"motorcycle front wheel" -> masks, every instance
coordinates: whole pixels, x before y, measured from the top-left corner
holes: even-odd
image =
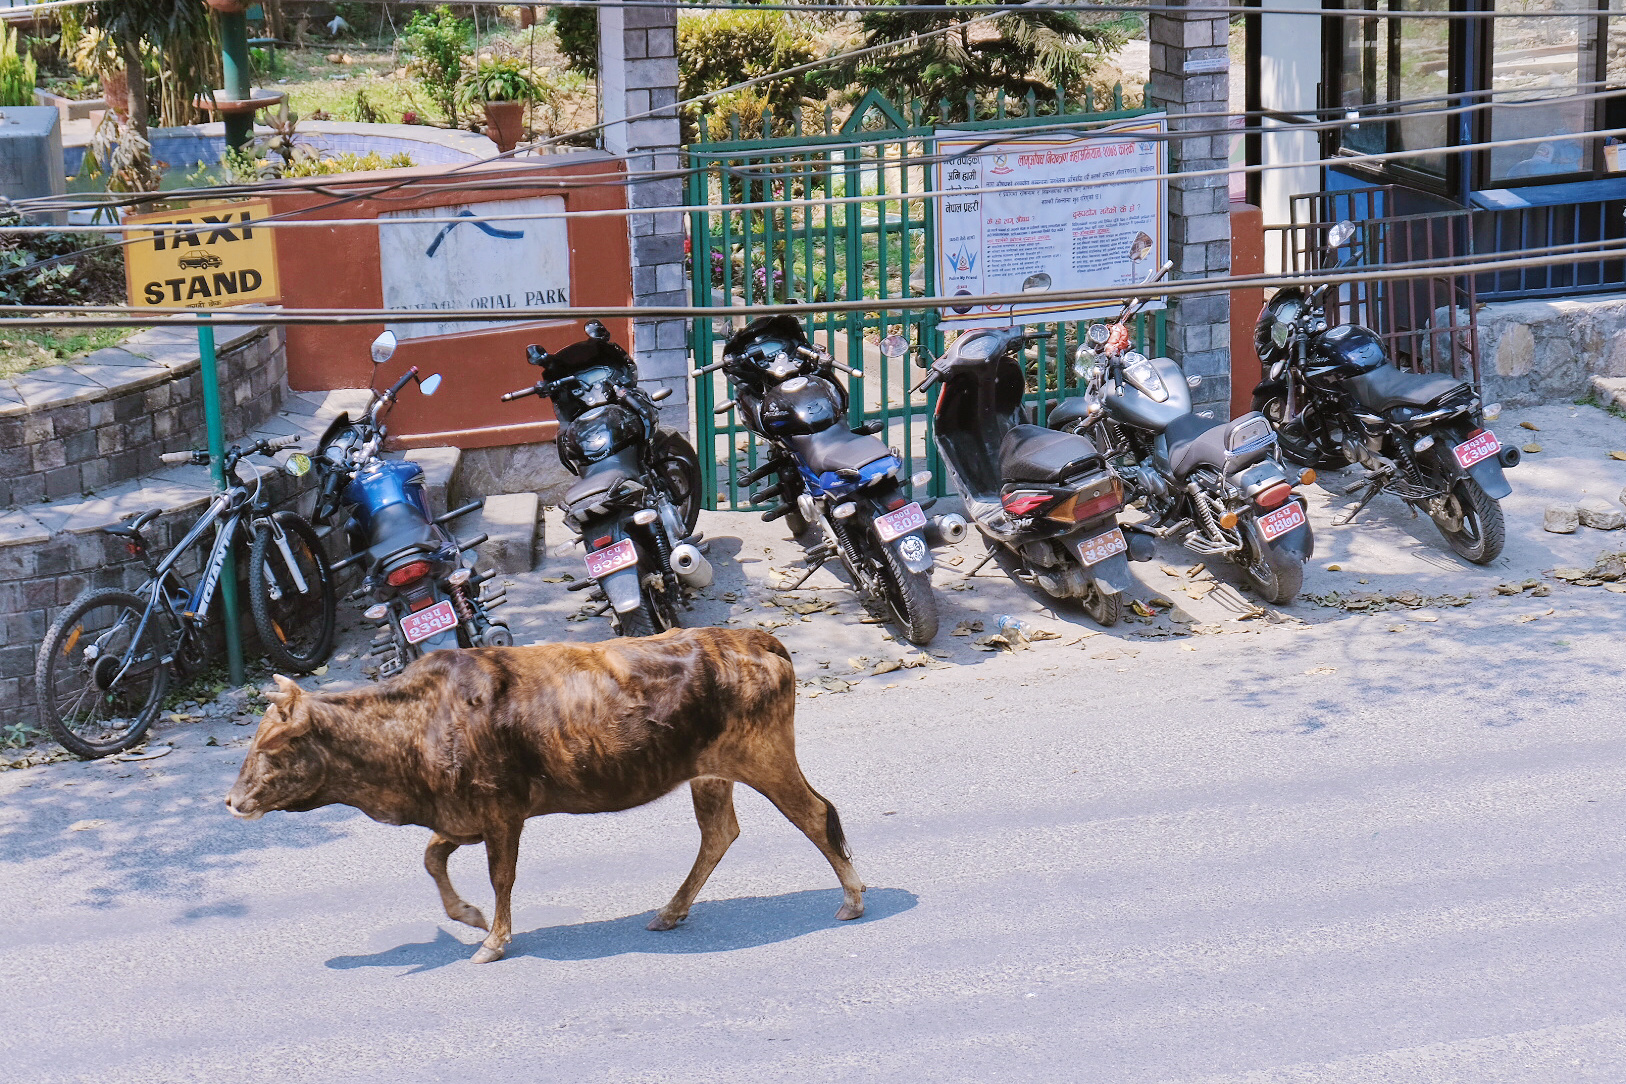
[[[1279,394],[1255,394],[1253,401],[1253,410],[1263,414],[1276,432],[1279,446],[1287,459],[1302,466],[1318,468],[1340,465],[1336,457],[1330,456],[1301,426],[1289,426],[1286,421],[1286,398]]]
[[[1446,515],[1431,514],[1453,551],[1470,562],[1482,565],[1489,564],[1501,554],[1505,541],[1505,521],[1499,502],[1489,496],[1474,478],[1462,478],[1453,485],[1448,494],[1449,509]]]
[[[686,438],[675,431],[662,430],[657,434],[655,449],[655,466],[667,487],[674,506],[682,519],[686,537],[692,537],[695,532],[702,501],[702,483],[697,454]]]

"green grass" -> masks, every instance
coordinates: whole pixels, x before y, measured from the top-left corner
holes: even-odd
[[[100,327],[80,329],[66,328],[49,328],[36,331],[12,327],[0,333],[0,378],[15,376],[36,369],[57,364],[121,343],[134,334],[135,328]]]
[[[1622,409],[1613,402],[1604,402],[1597,397],[1595,393],[1590,393],[1586,396],[1573,401],[1579,406],[1588,406],[1601,409],[1618,418],[1626,419],[1626,409]]]

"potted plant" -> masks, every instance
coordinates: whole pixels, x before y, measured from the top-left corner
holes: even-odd
[[[525,105],[539,96],[539,87],[527,67],[515,57],[500,57],[482,62],[462,83],[460,90],[465,105],[472,107],[476,102],[483,106],[486,119],[486,133],[504,153],[513,148],[523,136]]]

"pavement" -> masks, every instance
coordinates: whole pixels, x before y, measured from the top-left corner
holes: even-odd
[[[1310,487],[1318,552],[1295,605],[1260,607],[1235,571],[1168,546],[1136,571],[1150,616],[1103,631],[988,569],[966,581],[980,542],[942,554],[936,579],[944,629],[925,655],[888,638],[828,572],[788,600],[774,585],[799,552],[780,527],[741,513],[703,517],[718,578],[685,621],[771,626],[797,659],[799,753],[808,778],[839,807],[869,894],[863,920],[835,923],[840,894],[828,865],[762,798],[739,788],[740,835],[679,930],[657,935],[642,928],[686,873],[699,837],[682,793],[622,814],[533,820],[522,851],[510,958],[484,967],[468,963],[480,935],[445,919],[420,861],[427,831],[380,825],[345,807],[238,823],[222,807],[257,716],[208,703],[159,724],[141,761],[66,762],[0,773],[0,1061],[8,1081],[710,1081],[720,1079],[1183,1082],[1554,1082],[1626,1080],[1626,995],[1622,995],[1626,765],[1621,658],[1626,596],[1550,575],[1626,545],[1626,531],[1548,535],[1539,526],[1546,503],[1626,488],[1626,422],[1593,408],[1552,405],[1505,414],[1499,435],[1543,446],[1512,474],[1507,554],[1487,570],[1457,561],[1429,521],[1382,497],[1350,527],[1331,526],[1353,471]],[[567,620],[581,605],[561,581],[581,560],[553,521],[538,571],[508,578],[515,640],[604,638],[606,619]],[[472,903],[490,906],[482,856],[470,847],[454,855],[451,874]],[[353,623],[330,670],[304,684],[339,689],[361,681]],[[1013,652],[987,639],[1002,612],[1056,635]]]

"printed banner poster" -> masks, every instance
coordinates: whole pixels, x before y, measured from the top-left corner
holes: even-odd
[[[1166,141],[1136,137],[1165,131],[1165,118],[1160,113],[1097,129],[1087,138],[1053,133],[1029,136],[1016,132],[939,132],[937,145],[940,162],[935,166],[939,289],[944,296],[1029,293],[1034,302],[999,308],[972,306],[944,309],[941,322],[951,327],[983,326],[996,322],[1066,321],[1115,314],[1118,302],[1044,302],[1044,291],[1103,288],[1136,283],[1165,261],[1166,183],[1163,179]],[[1130,254],[1139,239],[1146,254],[1132,261]]]
[[[564,212],[564,197],[551,195],[471,204],[430,207],[380,214],[379,238],[383,303],[386,308],[415,310],[534,309],[541,318],[548,310],[569,306],[570,253],[566,220],[562,217],[484,222],[483,216]],[[389,323],[388,327],[403,340],[498,329],[497,322],[459,322]],[[383,225],[413,219],[466,219],[470,221],[432,221],[410,225]]]

